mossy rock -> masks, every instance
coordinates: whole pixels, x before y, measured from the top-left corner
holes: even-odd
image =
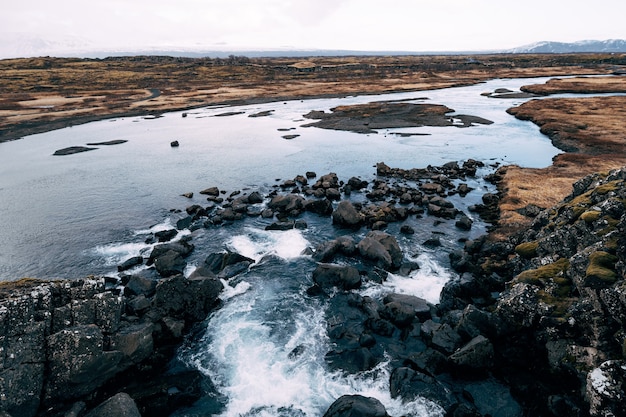
[[[588,191],[576,197],[570,202],[569,203],[570,206],[575,206],[588,207],[592,205],[591,196],[593,191]]]
[[[569,260],[562,258],[552,263],[535,269],[533,269],[524,271],[515,278],[517,281],[540,286],[544,286],[549,280],[553,280],[556,278],[561,278],[569,267]]]
[[[575,221],[587,211],[587,207],[580,206],[576,206],[572,208],[572,221]]]
[[[601,213],[599,211],[593,210],[583,212],[580,216],[581,217],[579,218],[587,223],[592,223],[600,218]]]
[[[618,237],[614,236],[612,236],[604,243],[604,247],[609,251],[613,253],[618,249],[619,245]]]
[[[589,258],[589,265],[586,270],[585,283],[587,286],[598,287],[606,286],[612,284],[617,281],[617,274],[615,270],[615,264],[617,261],[617,257],[607,252],[602,251],[598,251],[591,254]]]
[[[608,193],[616,190],[621,183],[623,181],[619,180],[615,180],[598,186],[592,191],[598,194],[604,195]]]
[[[521,257],[527,259],[531,259],[537,255],[538,242],[534,241],[535,242],[527,242],[519,244],[515,248],[515,252]]]
[[[606,216],[605,215],[604,220],[606,220],[607,227],[604,228],[597,233],[598,236],[605,236],[612,232],[616,230],[619,223],[619,220],[615,219],[610,216]]]
[[[561,319],[563,322],[566,317],[571,306],[577,299],[572,297],[568,297],[569,293],[565,293],[565,290],[563,290],[561,295],[561,290],[559,294],[553,295],[543,291],[538,291],[538,297],[541,302],[551,307],[550,312],[550,316]]]
[[[0,299],[10,297],[26,289],[32,288],[45,283],[49,281],[33,278],[22,278],[15,281],[4,281],[0,282]]]

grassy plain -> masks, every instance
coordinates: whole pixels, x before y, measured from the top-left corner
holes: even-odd
[[[155,56],[121,57],[103,59],[37,58],[0,60],[0,141],[16,139],[25,135],[114,116],[151,114],[217,104],[223,104],[402,91],[414,91],[472,84],[492,78],[610,73],[616,65],[624,64],[625,56],[604,54],[576,55],[513,55],[499,54],[476,56],[373,56],[294,58],[252,58],[232,56],[226,59],[159,57]]]

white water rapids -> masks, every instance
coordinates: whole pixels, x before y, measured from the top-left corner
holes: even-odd
[[[227,299],[224,306],[212,314],[206,323],[206,332],[202,339],[181,353],[183,360],[209,376],[228,401],[220,416],[321,416],[334,400],[345,394],[358,394],[379,399],[392,416],[443,416],[443,410],[434,403],[421,399],[406,404],[391,398],[388,385],[389,371],[383,362],[371,371],[351,376],[328,371],[323,357],[330,348],[327,335],[324,301],[306,296],[304,292],[311,285],[310,272],[313,263],[308,257],[299,255],[309,244],[301,231],[273,232],[248,229],[246,234],[232,237],[229,245],[232,250],[257,260],[258,264],[226,290]],[[440,271],[443,276],[420,271],[416,277],[392,279],[378,289],[368,288],[364,293],[383,293],[397,290],[410,291],[421,287],[427,294],[433,280],[440,284],[448,278],[447,273]],[[201,401],[196,408],[179,412],[176,416],[202,416],[202,405]],[[410,281],[414,282],[407,286],[401,285]]]

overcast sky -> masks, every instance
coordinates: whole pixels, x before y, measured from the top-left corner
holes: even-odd
[[[527,0],[511,2],[501,0],[206,0],[4,0],[0,14],[0,49],[18,48],[23,40],[32,43],[39,38],[49,41],[73,42],[99,48],[124,49],[151,47],[180,47],[233,50],[240,49],[324,49],[416,51],[452,51],[506,49],[545,40],[568,42],[587,39],[626,39],[626,0],[565,0]]]

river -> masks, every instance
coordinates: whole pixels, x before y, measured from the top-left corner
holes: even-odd
[[[335,172],[344,181],[355,175],[367,180],[375,178],[377,162],[404,169],[475,159],[488,164],[469,185],[476,189],[465,198],[454,196],[455,205],[463,211],[493,187],[481,178],[499,164],[517,164],[528,167],[546,167],[559,152],[534,124],[517,120],[504,111],[527,100],[482,97],[481,93],[501,88],[516,90],[522,85],[546,81],[542,79],[499,79],[472,86],[431,91],[282,102],[231,107],[211,107],[153,117],[118,118],[71,127],[0,144],[0,280],[11,280],[26,276],[76,278],[89,274],[117,275],[116,266],[129,257],[148,253],[152,245],[145,239],[156,231],[171,228],[186,206],[207,202],[198,192],[213,185],[228,193],[251,188],[267,194],[280,181],[313,171],[320,175]],[[256,218],[224,226],[181,233],[191,235],[195,247],[187,274],[210,253],[228,248],[258,261],[246,272],[226,283],[223,306],[205,321],[205,333],[179,351],[179,360],[202,371],[212,380],[221,396],[206,397],[193,407],[176,413],[177,417],[219,414],[226,416],[319,416],[342,394],[360,394],[380,399],[392,416],[424,416],[443,415],[440,407],[423,399],[406,404],[390,398],[386,363],[357,376],[328,371],[323,357],[329,349],[325,300],[305,296],[315,262],[302,252],[342,233],[331,227],[330,219],[309,215],[307,230],[264,231],[264,219]],[[426,127],[382,130],[368,135],[306,127],[302,115],[310,111],[381,100],[399,100],[447,105],[458,113],[490,119],[494,124],[467,127]],[[447,252],[460,246],[459,239],[471,239],[485,232],[485,225],[476,217],[471,231],[458,231],[450,223],[434,224],[432,218],[411,220],[417,234],[398,237],[406,258],[417,262],[421,268],[407,277],[391,275],[383,284],[371,283],[357,291],[376,298],[390,292],[413,294],[436,304],[442,287],[452,275],[447,263]],[[97,150],[66,156],[52,156],[57,149],[113,140],[127,140],[120,145],[98,146]],[[421,244],[436,232],[444,245],[436,250]],[[196,193],[191,200],[180,195],[188,191]],[[261,112],[270,112],[266,117],[248,117]],[[169,146],[172,140],[179,140],[179,148]],[[364,236],[365,229],[354,233],[355,237]],[[300,135],[287,141],[283,135]],[[391,224],[389,233],[397,232]]]

